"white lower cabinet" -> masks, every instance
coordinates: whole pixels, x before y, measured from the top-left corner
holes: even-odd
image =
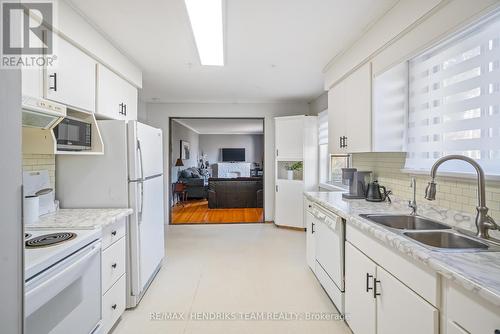
[[[453,321],[448,321],[446,326],[446,334],[471,334],[465,330],[458,325],[458,324]]]
[[[439,332],[439,314],[438,310],[412,291],[393,276],[382,268],[377,265],[376,279],[374,282],[374,289],[378,295],[376,297],[376,304],[377,312],[376,323],[377,333],[390,334],[399,334],[403,332],[406,334],[419,334],[426,333],[430,334]]]
[[[372,334],[376,333],[376,300],[373,296],[373,279],[376,273],[376,265],[367,257],[346,241],[345,250],[345,312],[346,320],[352,330],[356,334]]]
[[[102,300],[102,311],[103,333],[108,333],[116,322],[124,312],[126,305],[126,297],[125,293],[126,285],[126,278],[124,273],[119,280],[103,295]]]
[[[316,248],[315,241],[315,224],[313,215],[307,210],[306,211],[305,217],[306,223],[306,258],[308,266],[315,272],[315,246]]]
[[[383,334],[398,334],[403,332],[407,334],[437,334],[439,330],[439,311],[418,295],[348,242],[346,242],[346,272],[345,303],[347,322],[355,334],[368,334],[372,333]]]
[[[123,219],[103,229],[102,238],[101,284],[102,298],[102,322],[103,334],[108,333],[125,310],[126,304],[126,218]]]
[[[444,285],[443,291],[445,303],[444,304],[444,318],[446,318],[446,334],[466,333],[479,334],[500,334],[500,307],[478,296],[476,291],[467,290],[451,281],[447,280]]]

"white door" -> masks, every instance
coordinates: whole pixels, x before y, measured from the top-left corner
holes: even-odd
[[[276,152],[276,156],[283,158],[293,158],[302,159],[303,147],[303,141],[304,125],[303,116],[298,116],[296,117],[291,117],[275,118],[275,136],[276,140],[275,144]]]
[[[423,299],[382,268],[377,266],[377,293],[381,293],[376,297],[377,309],[377,333],[390,334],[399,334],[403,332],[406,334],[422,334],[420,333],[433,334],[438,333],[439,329],[439,311]]]
[[[161,262],[165,254],[164,235],[164,212],[163,179],[162,175],[148,180],[143,183],[143,193],[141,201],[139,205],[140,211],[138,225],[139,229],[140,277],[141,291],[152,276],[155,270]]]
[[[346,320],[353,332],[357,334],[375,334],[376,330],[376,300],[373,295],[373,279],[376,273],[376,265],[367,257],[348,242],[345,242],[345,308]],[[381,334],[387,334],[384,332],[377,332]]]
[[[105,118],[121,120],[137,120],[137,89],[119,76],[104,66],[99,64],[97,67],[97,104],[96,113],[97,115]]]
[[[45,98],[80,109],[91,112],[95,111],[96,70],[96,62],[82,51],[57,35],[53,35],[57,41],[56,46],[57,58],[57,62],[54,67],[47,68],[44,83]]]
[[[276,180],[275,199],[275,222],[277,225],[293,227],[304,228],[305,224],[303,221],[303,205],[297,205],[297,203],[302,203],[303,197],[303,182],[284,180]]]
[[[316,260],[337,286],[338,289],[342,291],[344,289],[343,264],[344,253],[343,244],[344,243],[342,222],[338,219],[332,219],[328,218],[327,220],[317,220],[318,222],[316,228]]]
[[[306,258],[308,266],[315,272],[315,251],[316,247],[315,242],[316,227],[315,220],[314,216],[307,210],[305,215],[306,223]]]

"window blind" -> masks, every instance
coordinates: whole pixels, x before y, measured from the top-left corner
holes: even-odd
[[[450,154],[460,154],[475,159],[483,167],[487,174],[500,175],[500,18],[497,16],[481,23],[470,30],[443,43],[437,47],[409,61],[409,106],[407,136],[407,154],[406,169],[429,169],[437,158]],[[468,165],[458,161],[450,161],[443,165],[442,169],[449,172],[469,172],[473,170]]]
[[[328,135],[328,110],[324,110],[324,111],[318,114],[318,132],[319,154],[319,178],[320,182],[327,182],[328,180]]]
[[[408,62],[404,62],[391,68],[373,79],[373,103],[372,136],[373,150],[377,152],[401,152],[405,150],[405,139],[407,123],[408,103]]]

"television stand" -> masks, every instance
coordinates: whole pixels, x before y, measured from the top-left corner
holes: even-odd
[[[251,163],[243,162],[225,162],[221,163],[217,163],[213,165],[213,177],[220,178],[229,178],[246,177],[250,177]]]

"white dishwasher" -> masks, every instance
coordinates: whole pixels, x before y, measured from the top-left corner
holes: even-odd
[[[345,238],[345,224],[340,217],[318,205],[314,204],[311,211],[314,218],[315,234],[315,261],[316,259],[315,273],[319,281],[341,314],[344,314],[344,260]]]

